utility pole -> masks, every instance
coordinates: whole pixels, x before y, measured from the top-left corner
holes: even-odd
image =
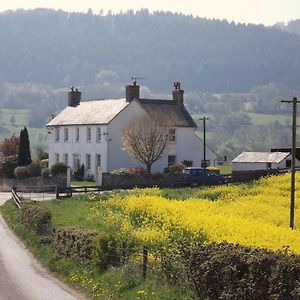
[[[206,165],[206,122],[209,118],[206,116],[204,116],[198,119],[203,121],[203,165],[204,175],[205,177]]]
[[[290,204],[290,225],[291,229],[294,229],[294,221],[295,201],[295,170],[296,150],[296,133],[297,109],[297,105],[300,101],[299,102],[295,96],[292,101],[287,101],[283,100],[280,102],[287,103],[292,103],[293,107],[292,128],[292,144],[291,153],[292,157],[291,166],[291,185]]]

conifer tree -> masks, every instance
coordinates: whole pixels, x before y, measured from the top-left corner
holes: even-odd
[[[20,135],[20,141],[18,157],[18,166],[26,166],[30,164],[31,162],[30,145],[28,133],[26,126],[25,128],[21,130]]]

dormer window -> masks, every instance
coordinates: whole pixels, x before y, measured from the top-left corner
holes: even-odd
[[[91,127],[87,127],[87,141],[90,142],[91,142]]]
[[[176,140],[176,129],[174,128],[170,128],[168,134],[168,140],[171,142],[175,142]]]
[[[97,142],[101,142],[101,138],[102,132],[101,131],[101,127],[97,127],[96,132],[96,140]]]
[[[55,142],[59,142],[60,138],[60,128],[55,128]]]

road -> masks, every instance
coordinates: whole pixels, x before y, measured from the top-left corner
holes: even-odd
[[[72,290],[55,279],[43,268],[39,264],[26,249],[22,243],[18,241],[14,235],[9,229],[1,216],[0,217],[0,300],[68,300],[85,299],[84,297],[76,294]],[[11,197],[11,193],[0,193],[0,205],[2,205],[5,201]]]

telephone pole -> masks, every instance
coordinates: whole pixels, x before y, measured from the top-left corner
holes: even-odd
[[[206,122],[209,118],[206,116],[204,116],[198,119],[203,121],[203,167],[205,173],[206,167]]]
[[[292,142],[291,153],[292,157],[291,164],[291,185],[290,204],[290,225],[291,229],[294,229],[294,221],[295,201],[295,170],[296,150],[296,136],[297,116],[297,105],[300,101],[299,102],[295,96],[292,101],[287,101],[283,100],[280,102],[287,103],[292,103],[293,107],[292,128]]]

